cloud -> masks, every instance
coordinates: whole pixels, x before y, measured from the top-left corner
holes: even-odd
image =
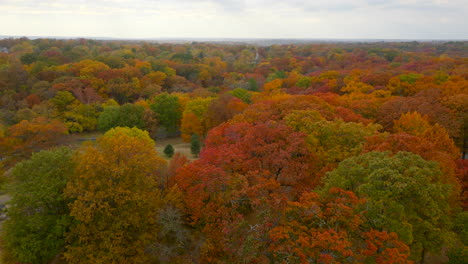
[[[11,26],[2,28],[2,34],[19,35],[68,35],[127,37],[202,37],[315,38],[449,38],[467,39],[468,35],[468,6],[462,0],[241,0],[67,0],[0,0],[0,24]]]

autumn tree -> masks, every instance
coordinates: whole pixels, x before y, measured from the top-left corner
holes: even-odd
[[[242,112],[248,105],[239,99],[227,93],[221,95],[217,98],[213,99],[208,107],[206,114],[207,123],[209,128],[213,128],[230,119],[235,115]]]
[[[77,166],[66,188],[66,195],[75,200],[70,206],[70,214],[77,222],[68,235],[69,245],[65,254],[67,261],[71,263],[144,263],[149,259],[145,252],[145,248],[154,238],[157,230],[156,215],[161,202],[160,192],[157,187],[160,180],[159,170],[165,161],[158,157],[154,146],[154,142],[147,133],[136,128],[122,128],[118,127],[108,131],[103,137],[98,140],[96,145],[85,145],[79,151],[75,159]]]
[[[157,234],[157,238],[146,248],[148,253],[156,263],[184,263],[191,262],[194,255],[196,255],[198,250],[194,246],[194,240],[196,240],[192,229],[187,226],[183,209],[182,194],[176,186],[167,191],[163,199],[163,203],[156,217],[156,221],[159,228]]]
[[[206,114],[212,98],[197,98],[187,102],[182,116],[181,125],[180,129],[182,134],[182,137],[185,142],[189,142],[192,134],[197,134],[202,137],[207,133],[208,129]]]
[[[370,124],[366,126],[361,123],[351,122],[345,122],[342,120],[327,121],[321,116],[319,112],[312,110],[305,110],[301,111],[294,111],[285,118],[286,123],[297,131],[308,134],[306,141],[311,152],[316,154],[321,162],[321,166],[333,165],[338,163],[346,158],[360,154],[364,145],[366,137],[376,134],[381,127],[380,125]]]
[[[441,91],[428,90],[417,94],[411,97],[398,97],[386,102],[379,108],[377,118],[378,122],[387,130],[391,129],[394,121],[400,118],[402,114],[413,112],[417,112],[422,115],[427,116],[428,120],[431,124],[438,124],[446,129],[449,134],[452,138],[458,139],[461,137],[462,129],[462,119],[458,118],[456,114],[448,108],[441,104],[437,94]]]
[[[175,183],[175,182],[174,178],[178,169],[179,169],[188,163],[189,163],[189,161],[186,156],[180,153],[181,152],[176,152],[172,158],[171,159],[167,167],[166,176],[166,186],[168,187],[172,187]]]
[[[467,191],[463,184],[464,181],[463,174],[457,167],[456,161],[453,154],[449,152],[450,148],[434,144],[433,140],[429,138],[424,138],[404,133],[391,134],[385,133],[369,137],[368,137],[364,148],[364,152],[377,151],[390,151],[395,154],[401,151],[411,152],[418,155],[427,160],[438,162],[438,163],[443,174],[441,178],[442,182],[452,185],[451,205],[455,206],[460,203],[460,198],[466,202],[466,193],[464,197],[460,197],[460,193]]]
[[[30,121],[24,120],[17,124],[8,128],[8,129],[4,136],[0,138],[0,153],[13,159],[29,157],[33,152],[38,151],[42,149],[46,149],[59,144],[63,136],[67,134],[67,129],[64,124],[56,120],[49,120],[43,117],[38,117]]]
[[[459,149],[455,146],[454,142],[450,137],[446,129],[437,124],[433,125],[430,124],[427,117],[423,116],[416,112],[408,113],[402,114],[400,118],[394,121],[394,125],[393,130],[398,133],[398,132],[402,132],[425,139],[431,142],[439,149],[444,149],[454,160],[458,158],[460,153]]]
[[[362,210],[367,210],[367,217],[370,221],[369,225],[379,230],[386,230],[397,233],[401,239],[411,247],[412,259],[423,261],[427,252],[438,253],[450,235],[450,210],[448,199],[452,186],[441,182],[442,174],[437,163],[424,160],[420,156],[407,152],[399,152],[392,157],[389,152],[370,152],[365,154],[347,159],[341,162],[338,168],[326,175],[323,189],[326,191],[336,187],[355,192],[360,197],[368,200]]]
[[[76,99],[70,92],[66,91],[59,91],[50,101],[54,107],[57,112],[58,117],[59,116],[63,115],[63,114],[70,106],[71,105],[77,101]]]
[[[328,192],[321,196],[316,193],[307,192],[303,193],[299,200],[294,202],[289,202],[284,211],[280,224],[272,229],[268,234],[271,240],[269,250],[275,262],[282,263],[401,263],[413,263],[408,260],[410,251],[407,245],[400,241],[395,233],[374,230],[367,225],[365,217],[359,211],[359,206],[366,202],[359,198],[352,192],[332,187]]]
[[[19,261],[25,263],[48,263],[61,253],[62,253],[65,245],[65,233],[69,231],[72,222],[69,213],[68,203],[73,201],[64,195],[63,191],[74,168],[72,157],[73,152],[69,148],[63,147],[55,149],[34,153],[30,159],[17,164],[13,170],[13,182],[9,189],[12,197],[8,211],[8,219],[4,225],[5,242],[6,250]]]

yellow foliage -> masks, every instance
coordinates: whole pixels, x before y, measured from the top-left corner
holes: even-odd
[[[268,82],[264,84],[264,92],[272,93],[273,92],[277,92],[281,89],[283,82],[281,79],[275,79],[275,80]]]
[[[429,129],[431,126],[428,120],[427,116],[423,116],[417,112],[412,112],[410,113],[406,113],[401,115],[399,119],[394,121],[394,125],[393,129],[395,133],[403,132],[411,135],[418,136],[422,135],[425,131]]]
[[[145,263],[148,259],[144,251],[148,244],[154,241],[157,230],[156,219],[156,214],[162,203],[159,187],[161,168],[165,164],[164,160],[157,156],[154,142],[149,136],[147,132],[134,128],[118,128],[110,130],[98,140],[96,145],[86,145],[81,148],[75,158],[77,166],[65,190],[66,195],[76,200],[70,206],[71,214],[79,223],[72,228],[67,237],[69,245],[64,256],[69,263]]]

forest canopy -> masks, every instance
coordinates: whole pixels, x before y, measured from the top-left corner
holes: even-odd
[[[467,145],[468,101],[468,41],[442,42],[308,43],[266,46],[247,44],[198,42],[174,44],[151,42],[9,38],[0,40],[0,193],[12,199],[2,209],[0,244],[3,263],[389,263],[464,263],[468,257],[468,179]],[[179,139],[188,150],[184,153],[168,139]]]

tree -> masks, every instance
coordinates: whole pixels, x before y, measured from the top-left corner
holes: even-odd
[[[180,129],[182,133],[182,137],[185,142],[189,142],[192,134],[197,134],[200,136],[204,137],[204,136],[208,130],[208,127],[206,115],[209,106],[212,100],[211,98],[197,98],[187,102],[182,116],[181,125]]]
[[[227,93],[221,95],[217,98],[212,100],[207,110],[206,115],[206,120],[208,128],[213,128],[230,119],[235,115],[243,111],[248,105],[239,99]]]
[[[256,125],[245,123],[225,123],[211,130],[205,141],[205,146],[201,155],[201,159],[208,163],[218,166],[231,173],[236,173],[245,174],[249,172],[260,172],[265,176],[278,182],[283,186],[292,186],[300,188],[315,186],[317,179],[313,177],[312,173],[316,165],[316,161],[314,155],[308,151],[305,142],[306,134],[299,132],[295,132],[288,126],[276,122],[261,123]]]
[[[157,119],[160,125],[164,127],[170,134],[177,132],[182,114],[180,109],[181,105],[180,105],[178,97],[174,95],[170,95],[165,93],[154,97],[153,102],[150,106],[151,108],[156,114]]]
[[[174,155],[174,149],[172,145],[170,144],[168,144],[164,149],[164,151],[163,151],[166,156],[170,158]]]
[[[52,147],[53,146],[58,145],[63,136],[67,134],[67,129],[65,125],[59,121],[55,120],[49,120],[40,116],[30,121],[24,120],[13,126],[9,127],[4,137],[0,137],[0,155],[3,155],[12,159],[23,158],[29,157],[33,152]]]
[[[443,183],[451,184],[452,186],[451,204],[454,205],[460,203],[460,191],[466,191],[466,186],[463,190],[461,185],[465,182],[463,178],[463,173],[458,170],[456,160],[458,156],[456,151],[455,156],[450,147],[453,143],[442,145],[434,143],[438,142],[437,137],[426,137],[410,135],[405,133],[398,133],[394,134],[382,133],[368,138],[364,148],[364,152],[377,151],[390,151],[395,154],[401,151],[407,151],[419,155],[426,160],[438,162],[443,173],[441,179]],[[467,198],[462,196],[462,200]]]
[[[283,84],[282,80],[280,79],[275,79],[271,81],[264,84],[264,89],[263,87],[264,92],[271,93],[277,93],[280,91]]]
[[[123,127],[136,127],[140,129],[144,129],[146,127],[144,118],[145,110],[143,106],[135,104],[127,103],[121,106],[109,106],[105,107],[103,112],[99,115],[98,122],[98,129],[104,132],[112,128],[120,126]]]
[[[440,126],[439,124],[431,125],[429,123],[426,116],[421,116],[419,113],[416,112],[412,113],[407,113],[401,115],[400,119],[394,121],[394,126],[393,128],[395,132],[402,132],[425,139],[433,143],[437,149],[443,150],[451,156],[453,160],[458,159],[460,151],[455,145],[453,140],[450,137],[446,129]]]
[[[382,126],[374,124],[365,125],[361,123],[351,122],[345,122],[341,120],[327,121],[316,111],[294,111],[285,118],[286,123],[297,131],[308,134],[306,141],[311,152],[316,154],[321,162],[321,166],[331,165],[333,166],[346,158],[360,154],[363,148],[366,137],[376,134]]]
[[[241,100],[245,103],[250,104],[251,102],[251,100],[252,94],[248,91],[244,89],[240,88],[237,88],[233,90],[228,93],[230,94],[237,98]]]
[[[191,135],[195,134],[200,135],[204,135],[207,131],[207,130],[200,120],[198,116],[191,112],[185,111],[184,111],[181,122],[181,136],[185,143],[186,142],[190,142],[192,136]]]
[[[367,199],[367,203],[363,207],[367,214],[371,226],[378,230],[386,230],[397,233],[402,240],[409,245],[412,251],[412,259],[423,261],[425,256],[426,252],[438,253],[447,238],[451,236],[449,231],[450,223],[450,209],[448,200],[452,186],[441,182],[442,174],[437,163],[424,160],[420,156],[407,152],[399,152],[392,157],[389,152],[370,152],[365,154],[347,159],[341,162],[337,169],[327,174],[324,180],[324,192],[336,187],[355,192],[359,197]]]
[[[76,98],[69,92],[67,91],[59,91],[50,101],[53,105],[54,106],[58,116],[62,116],[64,112],[69,109],[69,108],[72,104],[77,102]]]
[[[248,90],[253,91],[258,91],[259,89],[257,82],[258,81],[254,78],[250,78],[249,80],[248,78]]]
[[[201,147],[199,136],[196,134],[192,134],[191,139],[191,153],[197,157],[198,157],[199,153],[200,153]]]
[[[63,191],[74,168],[72,157],[73,151],[65,146],[51,150],[46,150],[33,154],[31,158],[16,165],[13,170],[14,179],[10,191],[12,198],[8,212],[8,219],[4,225],[6,250],[19,261],[25,263],[48,263],[63,251],[65,243],[65,233],[69,231],[71,224],[71,218],[69,214],[68,203],[73,201],[64,195]]]
[[[365,216],[359,212],[359,207],[366,201],[358,198],[353,192],[332,188],[320,197],[317,193],[304,192],[298,201],[290,202],[283,212],[283,216],[279,224],[269,232],[270,243],[269,250],[275,262],[282,263],[390,263],[394,264],[401,263],[413,263],[408,260],[409,254],[409,247],[399,240],[397,234],[374,230],[367,225]]]
[[[428,119],[432,125],[436,123],[445,128],[451,137],[458,139],[461,137],[463,119],[458,119],[454,112],[440,103],[437,95],[433,95],[428,92],[441,93],[440,91],[427,90],[426,93],[421,92],[411,97],[396,97],[386,102],[380,107],[377,120],[386,130],[390,130],[393,125],[394,120],[400,119],[401,115],[410,112],[417,112],[428,117]]]
[[[99,115],[98,120],[98,129],[103,132],[104,132],[112,128],[117,126],[119,118],[120,106],[116,106],[110,105],[112,106],[105,106],[103,112]]]
[[[67,237],[70,243],[64,256],[69,263],[145,263],[148,259],[145,250],[146,246],[155,239],[155,234],[157,230],[156,217],[161,201],[160,192],[158,188],[161,179],[160,170],[165,162],[157,156],[153,140],[149,137],[147,132],[134,128],[124,128],[118,127],[108,131],[98,140],[96,145],[86,145],[79,150],[76,159],[76,168],[65,190],[66,195],[75,200],[70,206],[70,214],[77,222]]]
[[[136,127],[140,129],[144,129],[145,128],[145,124],[143,119],[144,113],[144,108],[143,106],[134,104],[127,103],[123,105],[122,105],[119,110],[119,118],[117,126],[126,127]]]
[[[169,163],[167,168],[166,175],[166,185],[168,188],[173,186],[175,183],[174,178],[178,169],[179,169],[185,165],[189,162],[186,156],[178,152],[172,157],[172,158]]]

